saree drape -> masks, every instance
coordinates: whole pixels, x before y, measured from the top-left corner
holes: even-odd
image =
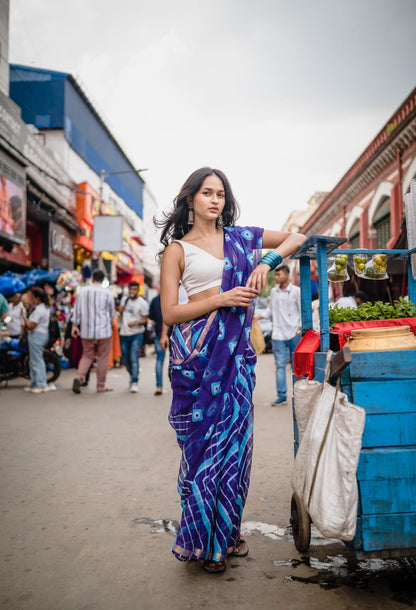
[[[200,318],[175,326],[171,338],[171,375],[173,398],[168,420],[175,430],[182,453],[178,481],[178,490],[181,498],[182,520],[172,551],[179,560],[202,559],[224,560],[228,553],[232,552],[239,538],[242,514],[249,487],[253,440],[253,412],[252,393],[254,388],[256,356],[250,338],[250,331],[255,303],[250,308],[238,307],[220,309]],[[255,227],[224,227],[224,265],[221,288],[223,292],[245,283],[261,256],[263,229]]]

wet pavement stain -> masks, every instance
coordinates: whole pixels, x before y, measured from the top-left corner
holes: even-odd
[[[304,556],[300,559],[273,561],[273,565],[277,567],[285,566],[296,569],[300,564],[318,571],[309,577],[302,577],[294,575],[286,576],[284,582],[299,582],[307,584],[316,584],[327,590],[346,586],[356,589],[364,589],[374,593],[377,588],[392,592],[390,598],[395,601],[410,606],[416,605],[416,557],[405,557],[394,559],[371,559],[353,562],[343,555],[328,556],[323,560],[312,557]]]
[[[345,554],[339,554],[322,559],[312,556],[304,556],[295,559],[277,560],[272,562],[274,567],[286,567],[294,569],[300,566],[305,566],[317,572],[308,577],[304,577],[293,575],[287,575],[283,578],[284,582],[289,583],[295,581],[307,584],[315,584],[326,590],[347,586],[356,589],[363,589],[373,592],[378,588],[391,593],[391,600],[410,606],[416,606],[416,557],[403,557],[395,559],[380,559],[376,558],[357,561],[353,554],[346,549]],[[283,527],[261,522],[247,521],[242,523],[241,530],[243,535],[249,536],[257,533],[276,541],[293,541],[291,526]],[[141,517],[133,519],[133,525],[151,525],[151,533],[165,533],[172,536],[176,536],[179,526],[177,521],[169,519],[152,519],[145,517]],[[334,544],[340,544],[338,540],[325,539],[312,525],[311,546],[322,546]],[[228,568],[236,568],[240,565],[232,563]],[[253,557],[247,557],[247,561],[254,561]],[[265,578],[275,578],[270,575]]]
[[[176,521],[168,519],[161,519],[157,520],[146,518],[135,518],[133,521],[134,524],[146,524],[151,525],[151,533],[166,533],[173,536],[177,536],[176,535],[180,524]]]

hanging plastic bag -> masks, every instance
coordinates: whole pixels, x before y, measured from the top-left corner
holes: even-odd
[[[379,280],[388,279],[388,274],[386,273],[387,261],[387,254],[377,254],[372,256],[365,266],[363,272],[362,277],[369,279]]]
[[[316,386],[316,382],[303,380],[294,385],[303,383],[303,391],[312,396],[313,408],[297,453],[292,474],[292,487],[301,499],[314,524],[323,536],[347,541],[354,539],[356,527],[358,492],[356,476],[361,447],[361,440],[365,422],[365,410],[349,402],[346,395],[326,381],[321,386],[320,392]],[[330,369],[328,365],[326,379]]]
[[[364,277],[363,275],[365,267],[368,261],[368,259],[366,255],[362,254],[357,254],[353,256],[354,269],[354,273],[359,277]]]
[[[348,255],[344,254],[340,254],[336,256],[329,259],[330,265],[328,269],[328,280],[335,283],[347,281],[349,277],[347,269]]]

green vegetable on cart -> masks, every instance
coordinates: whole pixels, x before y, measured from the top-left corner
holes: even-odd
[[[345,308],[334,306],[329,309],[329,318],[330,328],[333,328],[334,324],[345,322],[365,321],[374,320],[383,320],[403,318],[416,317],[416,305],[410,301],[406,300],[402,297],[394,301],[393,305],[387,302],[378,301],[373,304],[369,302],[363,303],[356,308]]]

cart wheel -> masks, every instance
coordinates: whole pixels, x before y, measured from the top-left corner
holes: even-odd
[[[311,524],[309,515],[303,505],[297,493],[293,493],[291,501],[291,516],[290,521],[292,528],[292,532],[296,549],[300,552],[306,552],[310,546],[311,532]]]

